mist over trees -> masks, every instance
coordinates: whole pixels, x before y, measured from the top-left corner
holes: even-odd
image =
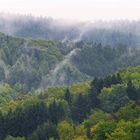
[[[7,83],[12,86],[19,87],[23,93],[30,91],[35,88],[35,89],[47,87],[51,86],[66,85],[70,85],[76,82],[80,82],[91,79],[93,77],[100,76],[104,76],[117,70],[123,68],[130,66],[135,66],[140,64],[140,48],[131,48],[124,46],[120,45],[119,47],[114,48],[110,46],[104,46],[101,44],[81,42],[73,43],[70,44],[65,42],[46,40],[39,39],[19,38],[5,35],[1,33],[0,36],[0,83]]]
[[[103,45],[109,45],[113,47],[118,47],[120,44],[123,45],[131,47],[138,47],[140,43],[139,39],[140,31],[140,21],[134,21],[124,20],[107,22],[103,21],[89,22],[77,22],[73,22],[69,23],[64,20],[58,19],[58,20],[50,18],[44,17],[34,17],[30,15],[20,16],[22,15],[11,15],[1,14],[0,17],[0,31],[7,34],[22,37],[42,38],[43,39],[57,40],[65,42],[66,41],[74,42],[81,41],[89,42],[100,43]]]
[[[140,21],[118,21],[106,22],[102,21],[91,23],[68,23],[62,20],[55,20],[50,18],[15,15],[16,16],[1,14],[0,17],[0,140],[94,140],[140,140],[140,51],[139,43],[140,27]]]

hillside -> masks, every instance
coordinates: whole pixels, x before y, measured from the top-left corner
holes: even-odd
[[[23,85],[24,86],[25,92],[30,90],[32,88],[41,88],[42,86],[62,84],[70,84],[77,81],[81,81],[86,79],[89,77],[84,74],[80,72],[77,68],[69,63],[69,59],[71,59],[71,55],[73,55],[71,46],[68,46],[59,42],[52,41],[38,40],[26,39],[20,38],[16,38],[9,36],[5,36],[4,34],[0,34],[0,62],[1,60],[0,67],[1,77],[0,81],[3,82],[9,83],[10,85],[14,85],[18,83]],[[59,79],[56,78],[59,76]],[[61,70],[61,74],[60,76],[60,72]],[[67,74],[69,75],[67,78]],[[53,78],[55,77],[56,79]]]
[[[140,13],[140,0],[0,0],[0,140],[140,140]]]
[[[65,85],[70,85],[76,82],[81,82],[96,76],[103,76],[109,73],[111,73],[119,69],[124,68],[128,66],[135,66],[140,64],[140,55],[139,57],[140,49],[138,48],[128,48],[124,46],[121,46],[117,48],[113,48],[108,46],[102,46],[101,44],[87,43],[80,42],[76,43],[64,43],[57,41],[46,40],[36,39],[38,40],[23,38],[18,38],[10,36],[5,35],[1,33],[0,36],[0,83],[7,83],[11,86],[15,86],[20,85],[22,92],[26,94],[28,92],[33,89],[43,88],[48,86]]]
[[[139,132],[140,108],[139,100],[140,98],[140,87],[139,83],[140,79],[140,66],[135,67],[129,67],[125,69],[116,72],[116,73],[105,76],[106,77],[95,78],[91,81],[83,83],[75,84],[69,87],[54,87],[43,89],[39,91],[36,91],[36,96],[28,95],[21,97],[21,96],[14,100],[14,98],[6,103],[1,107],[0,120],[0,139],[2,140],[6,137],[6,140],[12,139],[19,140],[47,140],[51,139],[70,140],[76,140],[74,139],[83,140],[87,140],[91,139],[100,140],[112,140],[116,139],[125,140],[136,140],[140,138]],[[10,88],[5,86],[0,90],[5,94]],[[35,91],[31,91],[34,95]],[[13,92],[16,89],[12,89]]]
[[[78,23],[72,22],[65,22],[67,21],[61,19],[59,20],[51,18],[43,17],[36,17],[29,15],[13,15],[3,14],[4,13],[0,14],[0,32],[2,32],[9,35],[20,37],[29,37],[35,39],[46,39],[59,41],[66,42],[76,42],[80,41],[97,43],[97,44],[101,43],[104,46],[109,45],[113,47],[118,47],[120,44],[125,45],[129,47],[139,47],[140,45],[139,37],[140,31],[140,21],[118,20],[107,22],[103,21],[91,22],[76,22]]]

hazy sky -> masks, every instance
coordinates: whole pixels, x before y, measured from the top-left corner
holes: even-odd
[[[0,12],[11,13],[30,14],[36,15],[38,16],[42,15],[43,16],[47,16],[57,18],[69,19],[86,20],[90,21],[97,20],[103,20],[122,19],[140,19],[140,0],[0,0]]]

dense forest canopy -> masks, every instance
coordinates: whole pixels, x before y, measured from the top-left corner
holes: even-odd
[[[44,40],[40,39],[34,40],[36,39],[22,38],[17,38],[10,36],[5,35],[1,33],[0,36],[0,83],[7,83],[11,86],[15,86],[19,85],[23,93],[26,93],[32,90],[33,88],[38,89],[43,88],[47,86],[66,85],[70,85],[76,82],[80,82],[91,79],[97,76],[103,76],[110,73],[115,72],[116,70],[130,66],[135,66],[140,64],[140,48],[131,48],[121,45],[117,48],[113,48],[110,46],[104,46],[101,44],[81,42],[74,43],[68,44],[70,43],[63,43],[59,41]]]
[[[62,21],[49,18],[37,18],[30,16],[8,16],[8,17],[0,15],[0,31],[4,33],[0,33],[0,140],[140,140],[140,51],[139,43],[140,26],[139,21],[122,21],[106,22],[84,23],[71,24],[67,25]]]
[[[127,139],[134,140],[140,138],[139,132],[140,130],[139,126],[140,114],[140,87],[139,83],[140,79],[140,67],[138,66],[136,67],[130,67],[126,69],[121,70],[103,77],[97,77],[90,81],[73,85],[68,87],[64,86],[46,88],[38,91],[32,91],[27,95],[23,95],[20,91],[19,87],[11,87],[7,84],[2,85],[0,91],[1,98],[0,109],[0,140],[7,140],[47,140],[53,139],[68,140],[86,140],[90,139],[101,140],[112,140],[116,139],[129,140]]]

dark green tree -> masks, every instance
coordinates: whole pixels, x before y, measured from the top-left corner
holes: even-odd
[[[76,122],[81,122],[86,118],[90,111],[89,104],[86,96],[84,96],[81,94],[79,94],[76,100],[72,106],[71,111],[71,116],[73,121]]]
[[[92,81],[91,86],[91,90],[96,92],[97,94],[100,93],[102,88],[103,88],[104,82],[102,78],[96,78]]]
[[[0,140],[4,140],[4,138],[5,138],[7,134],[6,129],[7,127],[6,120],[2,113],[0,111]]]
[[[118,72],[116,76],[117,80],[117,83],[122,83],[122,79],[119,73]]]
[[[44,122],[48,120],[48,113],[46,105],[42,102],[39,102],[31,105],[27,105],[26,108],[22,109],[24,108],[20,106],[18,107],[13,111],[10,109],[7,114],[8,115],[5,115],[3,122],[3,134],[7,134],[15,137],[19,136],[23,136],[27,137],[30,134],[36,129],[38,125],[40,125]]]
[[[88,94],[88,101],[90,102],[88,102],[91,108],[92,107],[93,108],[101,106],[100,105],[100,100],[99,100],[97,95],[98,95],[96,91],[94,90],[92,91],[91,89]]]
[[[56,139],[58,139],[58,135],[56,127],[57,126],[52,123],[45,123],[41,125],[29,136],[28,136],[27,140],[48,140],[52,137]]]
[[[114,83],[116,79],[115,76],[111,77],[113,76],[109,75],[105,77],[104,80],[104,86],[106,87],[110,87],[111,85],[112,83],[113,85],[113,81]]]
[[[132,100],[136,100],[138,97],[138,93],[133,84],[131,80],[129,80],[127,84],[127,89],[126,89],[128,97]]]
[[[72,98],[69,88],[67,88],[65,94],[64,93],[64,98],[68,103],[70,107],[72,103]]]
[[[118,84],[122,82],[122,80],[119,73],[116,74],[110,75],[109,75],[105,77],[104,76],[103,82],[104,80],[104,87],[109,87],[113,84]]]
[[[100,105],[100,102],[98,98],[99,92],[100,94],[102,87],[103,89],[103,80],[100,78],[95,78],[91,83],[91,87],[89,91],[88,98],[89,104],[92,108],[97,107],[101,106]]]
[[[52,123],[56,124],[59,122],[57,121],[61,121],[60,120],[65,118],[65,110],[63,104],[56,103],[55,99],[49,106],[49,119]]]

